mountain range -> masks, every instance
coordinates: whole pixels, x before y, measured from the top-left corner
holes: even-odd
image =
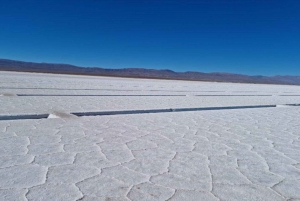
[[[108,69],[96,67],[82,67],[66,64],[42,63],[27,62],[21,61],[12,60],[4,59],[0,59],[0,71],[7,71],[30,72],[44,73],[65,74],[85,75],[102,76],[127,77],[138,78],[166,79],[177,80],[207,81],[218,82],[250,83],[265,84],[277,84],[300,85],[300,76],[281,75],[273,76],[252,76],[239,74],[227,73],[207,73],[187,71],[188,72],[175,72],[171,70],[159,70],[153,69],[135,68],[113,69]]]

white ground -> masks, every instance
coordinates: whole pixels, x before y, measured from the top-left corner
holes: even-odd
[[[0,120],[0,200],[63,200],[129,200],[138,201],[147,200],[151,201],[158,200],[238,200],[300,200],[300,106],[284,107],[184,112],[158,113],[79,117],[58,113],[155,109],[261,105],[300,104],[300,87],[292,86],[215,83],[111,78],[0,72],[0,116],[15,116],[27,114],[48,114],[56,112],[53,119]]]

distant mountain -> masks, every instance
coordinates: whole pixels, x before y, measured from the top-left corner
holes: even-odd
[[[112,69],[108,69],[93,67],[80,67],[72,65],[66,64],[39,63],[27,62],[3,59],[0,59],[0,70],[5,71],[35,72],[42,73],[70,74],[83,75],[106,76],[123,77],[146,78],[163,79],[184,80],[203,81],[224,82],[247,83],[275,84],[300,85],[300,76],[252,76],[238,74],[224,73],[216,73],[186,72],[176,72],[169,70],[161,70],[138,68]]]

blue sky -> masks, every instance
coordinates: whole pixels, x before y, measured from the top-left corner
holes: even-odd
[[[177,71],[226,72],[254,75],[300,75],[300,0],[208,0],[204,1],[198,0],[130,0],[42,0],[0,0],[0,58],[39,62],[67,63],[82,66],[110,68],[138,68],[169,69]]]

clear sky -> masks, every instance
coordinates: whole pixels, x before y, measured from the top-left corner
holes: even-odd
[[[47,0],[0,0],[0,58],[39,62],[67,63],[82,66],[110,68],[127,68],[134,67],[138,68],[169,69],[177,71],[226,72],[254,75],[300,75],[300,0],[171,0]]]

